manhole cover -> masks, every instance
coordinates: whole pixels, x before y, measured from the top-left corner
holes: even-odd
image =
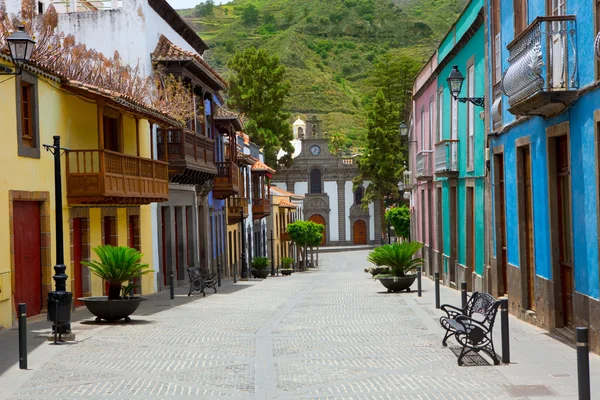
[[[540,396],[553,396],[557,394],[554,391],[548,387],[543,385],[507,385],[505,387],[508,394],[512,397]]]

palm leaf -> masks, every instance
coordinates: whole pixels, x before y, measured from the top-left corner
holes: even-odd
[[[81,261],[81,263],[89,268],[91,272],[104,280],[114,284],[132,280],[148,273],[155,272],[146,264],[141,262],[142,254],[135,249],[123,246],[102,245],[93,249],[100,260],[86,261]]]
[[[372,251],[366,259],[377,266],[386,266],[390,268],[390,272],[395,276],[401,277],[423,264],[424,260],[420,258],[414,258],[415,253],[421,249],[423,245],[417,242],[407,242],[403,243],[397,243],[380,246]]]

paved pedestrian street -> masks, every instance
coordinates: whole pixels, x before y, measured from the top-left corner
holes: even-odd
[[[365,273],[367,250],[321,254],[320,268],[304,273],[239,283],[227,293],[210,294],[172,308],[167,300],[148,302],[129,324],[94,324],[92,319],[74,323],[73,328],[77,333],[77,342],[60,346],[43,343],[30,354],[30,370],[20,371],[15,365],[0,376],[0,398],[21,399],[56,399],[95,398],[118,399],[204,398],[265,399],[503,399],[576,399],[576,378],[575,349],[552,338],[547,332],[511,318],[512,365],[494,366],[479,355],[466,361],[469,366],[457,367],[455,349],[441,347],[443,332],[436,321],[442,313],[435,309],[431,280],[425,279],[423,297],[418,298],[416,292],[387,294],[381,285]],[[442,287],[442,302],[459,303],[459,292]],[[600,359],[592,355],[592,375],[600,374]],[[496,336],[497,352],[501,349],[500,338]],[[600,393],[597,381],[592,393]]]

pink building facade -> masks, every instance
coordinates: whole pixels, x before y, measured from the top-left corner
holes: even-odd
[[[412,190],[411,205],[412,229],[411,235],[413,239],[423,244],[422,257],[426,260],[422,271],[431,277],[437,271],[441,261],[442,250],[438,248],[439,239],[435,237],[436,226],[438,222],[437,213],[441,206],[436,206],[439,197],[435,191],[434,172],[434,155],[433,150],[437,141],[436,113],[438,100],[437,83],[437,78],[433,73],[437,66],[437,52],[432,57],[416,77],[413,87],[412,128],[410,132],[409,145],[409,166],[411,173]]]

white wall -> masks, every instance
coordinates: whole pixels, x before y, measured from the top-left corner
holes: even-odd
[[[293,193],[301,195],[306,195],[304,194],[308,193],[308,182],[296,182],[294,186],[294,190]]]
[[[287,184],[284,182],[278,182],[274,183],[271,183],[272,186],[275,186],[279,188],[287,191]]]
[[[350,209],[354,202],[353,183],[350,181],[345,181],[345,205],[346,227],[346,240],[350,241],[352,240],[351,233]]]
[[[376,217],[374,211],[374,203],[370,203],[368,208],[370,217],[369,222],[369,240],[373,241],[374,239],[375,241],[375,219]],[[364,181],[363,187],[364,185],[365,190],[367,189],[371,182],[369,181]]]
[[[333,181],[326,182],[324,184],[324,191],[329,197],[330,211],[328,224],[330,225],[326,228],[330,231],[329,237],[330,241],[339,241],[339,229],[338,202],[338,197],[337,182]]]

